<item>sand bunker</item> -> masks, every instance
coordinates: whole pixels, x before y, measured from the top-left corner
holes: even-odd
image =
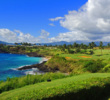
[[[70,57],[65,57],[67,60],[72,58]]]
[[[77,57],[88,58],[93,58],[90,56],[79,56]]]

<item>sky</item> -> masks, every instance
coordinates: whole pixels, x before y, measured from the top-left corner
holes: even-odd
[[[47,42],[45,43],[52,42],[65,41],[69,42],[74,41],[100,41],[109,42],[110,40],[110,0],[0,0],[0,41],[11,42],[9,43],[19,42],[42,43]]]

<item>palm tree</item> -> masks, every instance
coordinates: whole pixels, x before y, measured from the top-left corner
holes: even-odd
[[[78,47],[78,44],[75,42],[74,41],[73,47],[76,48]]]
[[[15,45],[18,45],[18,43],[15,43]]]
[[[96,46],[95,42],[91,42],[90,44],[89,42],[89,48],[92,49],[95,47],[96,47]]]
[[[76,53],[80,52],[80,48],[79,43],[78,45],[75,41],[73,45],[73,46],[75,50]]]
[[[87,44],[86,46],[84,43],[83,48],[85,51],[86,53],[87,49]]]
[[[95,42],[91,42],[92,50],[95,46],[96,48],[96,46]]]
[[[82,42],[80,45],[81,49],[83,49],[84,45]]]
[[[90,42],[88,46],[90,50],[91,48],[92,50],[92,44]]]
[[[63,48],[66,49],[67,47],[66,43],[65,45],[64,43]]]

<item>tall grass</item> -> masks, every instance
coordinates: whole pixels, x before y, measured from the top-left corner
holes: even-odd
[[[49,79],[49,80],[62,79],[60,78],[70,77],[61,73],[47,73],[43,75],[28,75],[23,77],[15,78],[10,79],[12,78],[7,78],[7,81],[3,82],[2,80],[0,83],[0,93],[5,92],[3,91],[8,91],[14,89],[22,87],[27,85],[34,84],[46,81]]]

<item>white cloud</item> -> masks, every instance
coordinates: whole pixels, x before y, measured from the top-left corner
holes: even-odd
[[[11,42],[9,43],[19,42],[17,43],[22,42],[27,42],[34,43],[43,42],[41,41],[45,42],[45,41],[48,37],[50,33],[44,30],[41,30],[41,35],[39,37],[35,37],[30,34],[29,33],[25,34],[18,30],[12,31],[8,29],[0,29],[0,40],[2,41]]]
[[[48,24],[51,26],[56,26],[52,23]]]
[[[11,41],[13,42],[16,41],[17,38],[15,37],[17,37],[15,32],[14,34],[14,32],[9,30],[10,29],[0,29],[0,40],[3,41],[8,41],[6,42]]]
[[[50,33],[42,29],[41,31],[41,35],[38,37],[44,44],[46,42],[47,44],[48,40],[48,35],[49,37]]]
[[[41,34],[40,38],[47,38],[50,34],[50,33],[44,30],[41,30]]]
[[[15,30],[16,31],[11,31],[8,29],[0,29],[0,40],[3,40],[9,42],[44,42],[62,41],[73,41],[80,40],[85,41],[83,40],[90,41],[109,41],[110,39],[110,0],[88,0],[88,2],[84,5],[77,11],[73,10],[74,11],[69,11],[68,14],[63,17],[50,18],[49,20],[54,22],[55,21],[59,21],[60,25],[64,28],[68,29],[69,32],[61,33],[59,33],[59,35],[55,37],[49,38],[50,33],[44,30],[41,30],[41,35],[39,37],[35,37],[30,34],[29,33],[25,34],[19,31]],[[52,26],[55,24],[51,23],[49,24]]]
[[[81,33],[80,34],[80,30],[79,32],[75,31],[70,31],[72,32],[60,33],[57,37],[53,37],[48,40],[51,42],[64,41],[70,42],[73,41],[77,41],[79,40],[86,41],[84,40],[88,41],[89,39]]]
[[[48,20],[53,21],[57,21],[65,18],[61,17],[57,17],[55,18],[51,18]]]
[[[61,19],[58,17],[57,17],[52,20],[51,18],[51,21],[57,21],[57,18],[59,18],[60,25],[65,28],[69,30],[70,31],[72,32],[67,32],[67,33],[65,37],[67,36],[69,39],[69,35],[71,40],[71,35],[75,32],[79,33],[77,34],[79,35],[75,34],[73,35],[76,35],[76,38],[73,38],[73,40],[81,39],[81,40],[83,39],[79,36],[82,35],[90,40],[95,40],[93,41],[99,40],[103,40],[109,36],[110,34],[110,0],[88,0],[88,2],[84,5],[77,11],[73,10],[74,11],[69,11],[67,15],[64,15],[64,17],[61,17]],[[60,37],[61,35],[60,33],[58,37]],[[62,35],[63,37],[64,33],[62,33]]]

